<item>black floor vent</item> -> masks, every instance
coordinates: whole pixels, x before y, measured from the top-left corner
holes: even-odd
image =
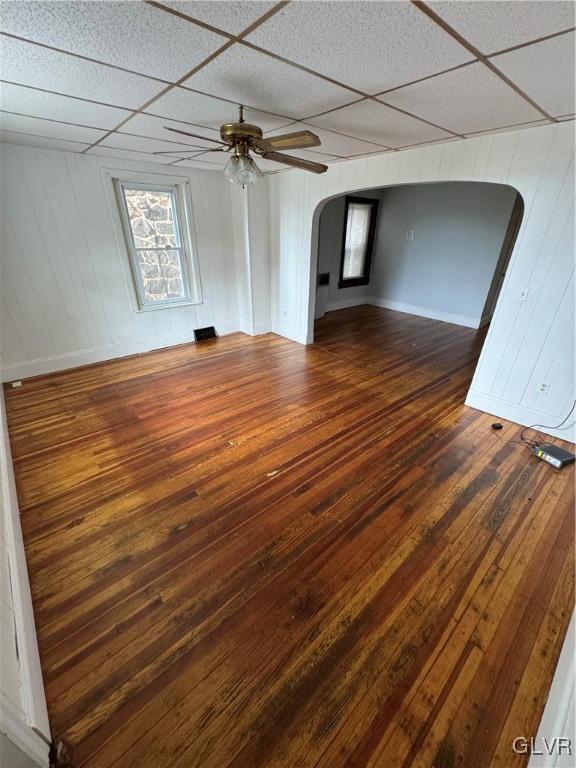
[[[195,341],[202,341],[216,338],[216,332],[214,326],[210,326],[210,327],[195,329],[194,334]]]

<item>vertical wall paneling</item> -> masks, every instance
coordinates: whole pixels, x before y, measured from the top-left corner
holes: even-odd
[[[330,166],[326,174],[317,178],[296,170],[271,177],[271,246],[273,285],[273,328],[280,334],[304,343],[312,341],[316,259],[312,244],[317,234],[315,210],[325,199],[361,189],[434,181],[484,181],[510,185],[521,193],[525,206],[524,218],[490,328],[467,400],[468,404],[524,424],[560,422],[571,403],[569,394],[574,392],[574,350],[569,326],[573,314],[574,212],[574,133],[572,124],[564,123],[483,136],[464,141],[455,141],[349,161]],[[534,383],[543,376],[550,389],[544,396],[535,392]],[[574,439],[574,426],[556,433],[566,439]],[[519,298],[526,288],[526,299]]]
[[[248,232],[250,252],[250,267],[253,321],[252,334],[258,334],[265,333],[271,331],[270,314],[271,316],[270,287],[271,280],[270,271],[269,197],[268,179],[266,178],[256,185],[246,190],[248,213]]]
[[[1,320],[3,380],[10,380],[193,340],[193,328],[213,324],[220,335],[240,329],[233,226],[231,219],[231,186],[219,173],[186,168],[166,167],[114,158],[98,157],[2,144],[2,297]],[[183,180],[188,191],[193,222],[194,243],[202,285],[202,304],[135,312],[132,279],[111,185],[111,174],[137,173],[152,180],[168,175]]]

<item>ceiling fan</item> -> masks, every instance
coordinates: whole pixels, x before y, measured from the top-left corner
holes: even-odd
[[[165,126],[166,130],[187,136],[218,144],[220,146],[209,149],[197,147],[203,151],[179,159],[193,159],[210,152],[221,152],[232,153],[223,171],[224,175],[231,182],[242,186],[255,183],[265,176],[250,155],[250,151],[260,157],[319,174],[327,171],[327,166],[304,159],[283,154],[275,150],[291,150],[319,146],[321,142],[315,134],[307,130],[284,134],[264,139],[261,127],[244,122],[243,107],[239,106],[239,122],[223,124],[220,128],[221,141],[209,138],[183,130]],[[180,152],[162,152],[157,154],[180,154]],[[182,153],[189,152],[183,149]]]

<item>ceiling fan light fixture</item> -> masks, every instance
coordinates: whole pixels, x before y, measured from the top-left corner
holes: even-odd
[[[230,158],[223,171],[225,177],[232,183],[243,186],[256,183],[262,179],[264,175],[253,160],[248,155],[243,155],[237,156],[235,155]]]

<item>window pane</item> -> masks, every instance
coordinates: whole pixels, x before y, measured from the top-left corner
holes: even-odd
[[[175,224],[175,204],[172,192],[151,191],[123,188],[126,201],[130,225],[136,248],[175,248],[180,247],[177,228]]]
[[[372,206],[366,204],[350,203],[348,209],[345,249],[343,271],[343,279],[363,277],[364,271]]]
[[[186,297],[179,250],[139,250],[136,252],[142,281],[144,297],[144,302],[151,303],[159,301],[172,300]]]

